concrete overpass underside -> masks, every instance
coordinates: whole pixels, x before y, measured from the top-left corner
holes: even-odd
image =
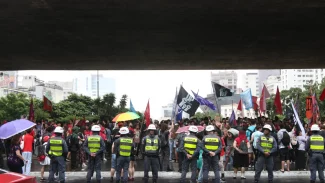
[[[18,1],[10,0],[0,0],[0,70],[25,69],[40,69],[45,70],[60,69],[81,70],[104,69],[264,69],[287,68],[325,68],[325,1],[319,0],[22,0]]]

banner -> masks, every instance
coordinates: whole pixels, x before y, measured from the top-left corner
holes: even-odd
[[[302,133],[303,134],[301,135],[305,137],[306,135],[305,130],[300,120],[296,110],[293,103],[291,102],[292,107],[294,115],[293,113],[293,119],[295,124],[298,124],[300,129]]]
[[[212,84],[215,94],[217,98],[222,97],[232,96],[233,94],[230,89],[227,88],[219,84],[212,82]]]
[[[240,94],[241,98],[242,101],[244,105],[246,110],[248,110],[252,108],[253,108],[253,104],[251,92],[251,89],[247,89],[247,90]]]
[[[199,102],[194,99],[195,98],[190,95],[189,95],[187,91],[181,86],[181,87],[178,94],[177,101],[178,106],[185,112],[189,114],[191,116],[193,116],[198,108],[200,104]]]
[[[312,97],[306,97],[306,118],[311,119],[313,116],[313,104]]]

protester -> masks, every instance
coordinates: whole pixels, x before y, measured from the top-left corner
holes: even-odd
[[[32,128],[27,130],[25,135],[22,137],[22,141],[24,145],[23,146],[22,155],[27,162],[24,166],[23,169],[23,174],[25,175],[29,175],[30,173],[32,161],[33,148],[34,136],[30,133],[32,132]]]
[[[21,136],[20,134],[19,134],[12,137],[11,142],[10,151],[8,155],[7,161],[7,165],[10,171],[22,174],[23,172],[23,166],[28,163],[28,160],[24,158],[21,154],[20,142]]]
[[[45,136],[42,140],[44,143],[40,146],[39,147],[39,157],[38,155],[40,165],[42,165],[41,172],[41,179],[39,180],[44,181],[46,181],[46,178],[45,180],[44,175],[45,167],[46,167],[50,165],[50,162],[51,160],[46,152],[46,147],[48,143],[48,141],[50,138],[49,136]]]
[[[246,169],[249,165],[248,152],[248,148],[250,147],[250,143],[247,139],[246,134],[246,132],[242,127],[239,131],[239,135],[235,140],[233,144],[234,150],[235,148],[234,155],[233,164],[234,170],[234,174],[233,178],[236,179],[237,177],[237,171],[240,170],[241,170],[241,179],[246,179],[245,174],[245,167]]]

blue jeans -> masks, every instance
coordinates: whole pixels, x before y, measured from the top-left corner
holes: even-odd
[[[30,173],[32,161],[32,152],[22,152],[22,155],[25,160],[28,160],[27,164],[25,163],[23,167],[23,174],[25,175],[29,175]]]
[[[169,155],[169,159],[171,162],[173,157],[174,143],[174,139],[169,139],[169,149],[170,153]]]

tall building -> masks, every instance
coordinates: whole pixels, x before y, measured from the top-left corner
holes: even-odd
[[[73,92],[75,93],[84,95],[89,96],[92,98],[97,98],[97,83],[99,83],[99,97],[101,97],[106,94],[111,93],[115,93],[116,91],[116,85],[115,80],[111,78],[107,78],[100,74],[97,78],[97,74],[83,74],[81,75],[80,75],[76,78],[74,78],[73,83]]]
[[[226,71],[228,72],[224,72],[212,73],[211,71],[211,81],[219,84],[227,88],[231,89],[232,92],[236,93],[237,89],[237,81],[238,77],[236,72],[234,71]]]
[[[316,82],[320,83],[324,77],[324,69],[285,69],[281,70],[281,90],[288,90],[291,88],[300,88],[304,90],[304,86],[307,85],[309,85]]]
[[[31,76],[22,76],[21,86],[19,86],[19,90],[22,91],[25,89],[27,89],[29,93],[29,95],[36,97],[38,99],[43,100],[43,96],[45,96],[52,101],[56,103],[60,102],[60,101],[64,100],[63,88],[60,86],[54,83],[47,83],[42,80],[39,79],[35,76],[29,75]]]
[[[279,69],[277,70],[258,70],[259,82],[259,91],[262,91],[263,85],[263,84],[267,79],[270,76],[280,76],[280,71]]]
[[[48,83],[50,84],[57,85],[63,88],[63,100],[67,99],[67,97],[73,93],[73,82],[69,82],[53,81],[49,81]]]
[[[277,88],[278,86],[280,90],[281,84],[281,76],[268,76],[264,83],[267,89],[270,94],[276,94]]]
[[[247,73],[245,74],[244,83],[243,85],[245,89],[244,90],[244,91],[250,88],[252,93],[252,96],[258,96],[260,95],[259,84],[259,77],[257,72],[250,72],[252,73]]]
[[[0,71],[0,88],[10,88],[12,89],[17,87],[17,83],[18,71]]]

